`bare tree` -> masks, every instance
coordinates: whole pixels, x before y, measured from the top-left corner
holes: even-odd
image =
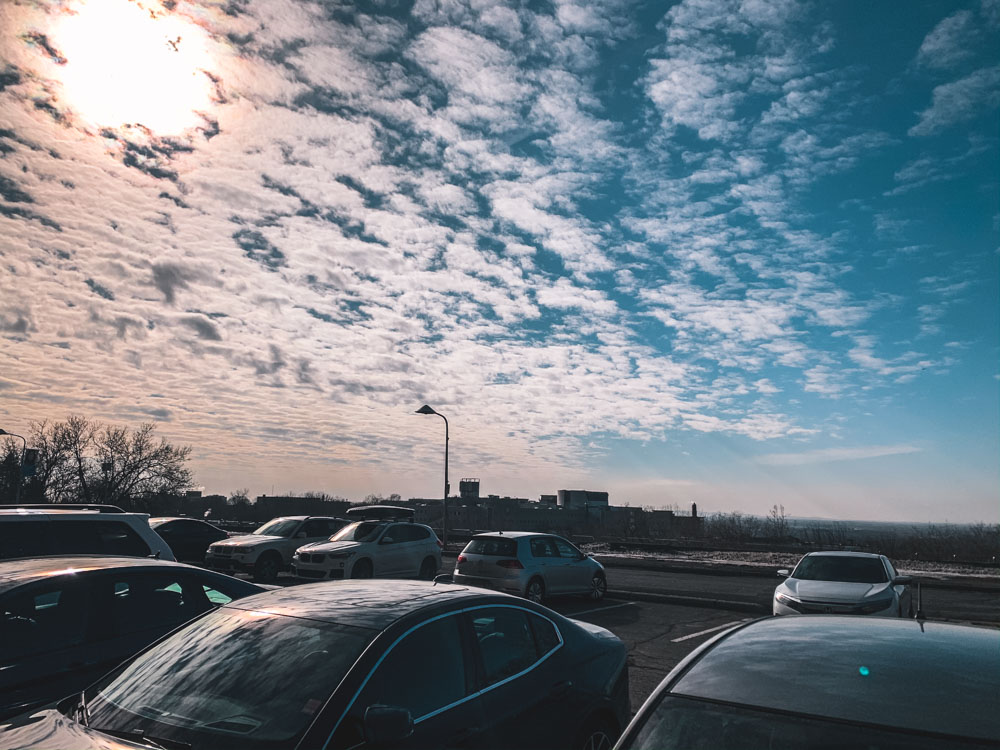
[[[155,423],[144,423],[133,429],[124,426],[104,425],[79,416],[71,416],[64,422],[41,422],[33,424],[31,445],[39,450],[37,474],[37,482],[44,497],[53,502],[104,502],[129,505],[137,498],[157,493],[176,494],[190,487],[193,477],[186,465],[192,448],[173,446],[164,439],[155,437]]]
[[[775,539],[783,539],[787,537],[788,533],[788,522],[784,506],[775,504],[769,512],[765,521],[766,535]]]

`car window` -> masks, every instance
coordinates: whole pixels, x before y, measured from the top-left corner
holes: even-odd
[[[795,579],[860,583],[884,583],[887,579],[886,571],[880,557],[863,557],[832,555],[811,555],[803,558],[796,567],[791,577]]]
[[[255,535],[264,535],[277,536],[289,538],[294,534],[301,524],[300,520],[290,519],[283,519],[279,518],[271,521],[252,532]]]
[[[222,605],[233,601],[233,597],[226,594],[203,583],[202,587],[205,594],[210,603],[214,605]]]
[[[579,559],[581,552],[564,540],[553,537],[552,541],[558,552],[558,557],[566,559]]]
[[[558,553],[550,538],[539,537],[530,539],[530,549],[533,557],[540,558],[551,558],[558,557]]]
[[[107,614],[109,622],[109,634],[120,635],[182,623],[209,609],[211,605],[203,588],[183,576],[147,572],[139,573],[115,572],[95,578],[95,596],[107,602]],[[111,588],[111,596],[105,594]]]
[[[412,542],[427,539],[429,535],[427,529],[421,526],[410,524],[398,524],[391,527],[388,533],[398,542]]]
[[[0,559],[6,559],[44,554],[49,549],[45,529],[49,524],[44,521],[9,521],[0,523]]]
[[[301,530],[305,533],[306,537],[322,537],[329,536],[330,532],[328,520],[322,519],[308,519],[303,525]]]
[[[86,586],[78,581],[62,581],[20,592],[16,591],[4,598],[0,606],[0,662],[5,662],[81,644],[85,641],[90,618],[90,607]]]
[[[344,527],[330,538],[334,541],[346,541],[369,542],[375,541],[385,526],[383,522],[367,521],[369,522],[355,522]]]
[[[51,535],[52,548],[59,550],[61,554],[98,554],[140,557],[148,556],[151,552],[150,547],[126,522],[103,520],[88,521],[54,520],[48,524],[48,530]]]
[[[404,707],[416,719],[455,703],[468,694],[465,665],[459,628],[459,616],[453,615],[434,620],[415,629],[400,640],[385,657],[372,675],[351,711],[362,716],[368,706],[377,704]]]
[[[465,553],[489,556],[516,557],[517,553],[517,546],[515,540],[507,538],[489,536],[473,538],[463,550]]]
[[[341,521],[334,519],[330,519],[325,522],[326,528],[324,534],[329,536],[334,534],[346,525],[343,521]]]
[[[884,560],[890,579],[895,578],[898,574],[892,562],[885,558]]]
[[[474,630],[484,669],[484,686],[492,685],[515,675],[532,666],[539,658],[534,635],[524,610],[511,607],[492,607],[474,610],[471,614]]]
[[[534,634],[537,652],[539,657],[543,656],[555,649],[561,642],[561,638],[555,626],[550,620],[534,614],[528,614],[528,619]]]

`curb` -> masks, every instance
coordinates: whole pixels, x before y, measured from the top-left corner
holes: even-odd
[[[764,606],[751,602],[746,602],[708,598],[637,591],[625,591],[608,588],[608,595],[639,601],[714,609],[719,609],[756,614],[761,616],[771,614]]]

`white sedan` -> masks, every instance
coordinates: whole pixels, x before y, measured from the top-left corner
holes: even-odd
[[[790,574],[788,570],[779,570],[778,575],[788,578],[775,589],[773,604],[773,615],[802,614],[851,614],[890,617],[913,616],[913,605],[909,586],[911,577],[899,575],[888,558],[882,555],[857,552],[813,552],[803,557]]]

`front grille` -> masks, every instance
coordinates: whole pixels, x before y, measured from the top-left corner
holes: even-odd
[[[212,553],[217,556],[231,556],[233,552],[232,548],[224,547],[212,548]]]
[[[325,558],[325,554],[316,554],[300,553],[299,557],[300,561],[310,563],[318,563],[323,562]]]
[[[857,614],[860,610],[860,606],[837,603],[813,602],[802,602],[797,604],[790,604],[791,607],[797,611],[807,614]]]

